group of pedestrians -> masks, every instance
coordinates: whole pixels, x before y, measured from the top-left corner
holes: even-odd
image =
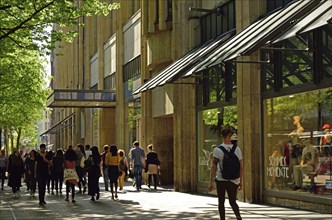
[[[41,144],[38,151],[32,150],[25,155],[21,155],[19,150],[13,148],[13,153],[7,158],[4,150],[1,150],[0,157],[0,166],[1,190],[3,190],[6,170],[8,173],[8,184],[11,188],[15,199],[19,197],[22,184],[22,177],[26,183],[27,189],[30,193],[30,196],[35,197],[36,190],[38,186],[38,196],[40,205],[46,204],[45,198],[46,190],[50,194],[62,195],[62,186],[65,185],[66,195],[65,201],[69,202],[71,196],[71,202],[75,204],[75,187],[78,187],[78,193],[84,194],[88,189],[88,193],[91,197],[91,202],[100,199],[99,177],[103,176],[105,187],[105,191],[111,191],[111,199],[118,199],[118,189],[121,191],[124,187],[125,178],[131,173],[133,174],[135,185],[138,191],[141,189],[142,181],[142,174],[144,170],[148,173],[148,187],[150,188],[153,176],[154,189],[157,189],[158,182],[157,177],[160,163],[157,153],[153,151],[153,145],[147,146],[148,152],[146,156],[144,149],[140,147],[138,142],[135,140],[127,158],[124,149],[118,149],[116,145],[105,145],[102,153],[99,153],[98,147],[95,146],[90,149],[89,145],[84,146],[80,143],[74,149],[71,144],[66,151],[59,149],[54,153],[51,151],[46,151],[46,144]]]

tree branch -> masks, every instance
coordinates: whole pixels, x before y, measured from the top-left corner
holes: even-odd
[[[0,36],[0,41],[1,41],[6,38],[10,35],[14,33],[18,30],[20,29],[27,23],[35,17],[35,16],[46,8],[55,3],[53,2],[55,1],[51,1],[51,2],[45,5],[39,9],[34,12],[30,17],[22,21],[20,24],[13,28],[11,30],[4,34],[5,35]]]
[[[3,6],[0,6],[0,10],[5,10],[12,7],[11,5],[7,5]]]

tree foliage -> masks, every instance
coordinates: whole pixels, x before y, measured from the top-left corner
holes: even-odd
[[[55,47],[55,43],[65,39],[69,39],[75,35],[75,32],[69,32],[65,33],[60,30],[56,30],[48,31],[50,27],[54,24],[64,27],[76,27],[79,23],[79,18],[83,16],[102,15],[107,15],[111,10],[119,8],[119,3],[109,3],[105,1],[93,0],[20,0],[2,0],[0,3],[0,45],[9,42],[13,43],[16,46],[9,48],[15,50],[15,48],[19,47],[32,50],[44,51],[44,52]]]
[[[46,74],[44,66],[45,56],[50,51],[55,48],[57,42],[65,40],[69,41],[76,35],[75,31],[64,32],[60,30],[51,30],[52,25],[56,24],[69,30],[75,30],[79,24],[80,18],[84,16],[101,15],[107,15],[111,10],[119,7],[119,3],[108,3],[107,1],[91,0],[1,0],[0,3],[0,127],[3,131],[16,134],[17,136],[27,140],[32,140],[36,130],[35,122],[42,116],[42,111],[46,109],[45,102],[48,94],[46,82]],[[18,139],[17,144],[20,144]]]

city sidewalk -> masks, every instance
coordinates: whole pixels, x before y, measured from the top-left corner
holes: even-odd
[[[139,192],[127,182],[123,192],[118,193],[118,200],[111,200],[111,192],[104,192],[102,182],[100,200],[94,202],[90,201],[90,196],[81,194],[77,194],[75,198],[77,202],[75,204],[64,201],[65,196],[63,188],[63,195],[53,195],[47,194],[46,199],[47,204],[44,206],[39,206],[38,201],[38,193],[35,198],[31,198],[24,185],[21,189],[21,195],[19,199],[14,199],[10,191],[10,187],[5,187],[5,191],[1,193],[0,216],[0,220],[15,219],[72,219],[133,219],[137,220],[162,219],[219,219],[217,201],[217,197],[175,192],[171,189],[166,187],[160,187],[157,191],[153,190],[149,190],[146,186]],[[308,211],[265,205],[251,204],[238,202],[243,219],[295,219],[302,220],[309,219],[332,220],[332,215],[316,213]],[[227,200],[225,201],[227,219],[235,219],[232,211]]]

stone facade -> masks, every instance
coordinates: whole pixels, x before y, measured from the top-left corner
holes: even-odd
[[[124,27],[133,17],[138,16],[141,22],[140,79],[141,84],[156,75],[167,66],[178,59],[191,49],[200,44],[200,26],[197,19],[188,19],[194,13],[189,11],[189,7],[206,8],[213,8],[228,1],[222,0],[190,0],[172,1],[172,20],[167,20],[167,0],[145,1],[121,0],[121,8],[112,12],[106,17],[88,17],[84,18],[85,27],[78,27],[79,35],[72,44],[63,43],[63,49],[55,52],[61,52],[63,56],[53,57],[53,88],[70,89],[91,89],[91,60],[92,56],[98,56],[97,89],[104,90],[104,45],[112,36],[116,34],[116,107],[108,109],[88,109],[82,108],[54,109],[53,116],[58,121],[76,111],[75,124],[58,133],[54,140],[56,146],[64,148],[70,144],[75,145],[80,142],[86,144],[97,145],[101,151],[103,145],[115,143],[120,148],[124,148],[127,154],[132,144],[129,136],[130,130],[128,126],[128,104],[126,100],[123,67],[125,63],[124,56],[127,43],[124,38]],[[187,192],[207,192],[207,185],[198,184],[197,163],[197,146],[196,99],[195,95],[196,83],[194,76],[141,93],[133,98],[141,98],[140,117],[135,119],[135,126],[136,138],[145,149],[148,144],[153,143],[156,151],[160,155],[162,174],[162,184],[172,184],[176,191]],[[300,208],[302,205],[289,199],[278,199],[274,197],[263,197],[262,162],[262,129],[260,64],[237,64],[237,96],[238,118],[238,144],[243,152],[244,162],[244,188],[239,194],[239,200],[253,203],[266,201],[280,205],[292,206]],[[250,24],[266,11],[266,1],[241,0],[236,2],[236,31],[239,32]],[[260,54],[256,53],[245,59],[258,60]],[[155,12],[158,1],[158,13]],[[305,207],[310,209],[309,204]]]

